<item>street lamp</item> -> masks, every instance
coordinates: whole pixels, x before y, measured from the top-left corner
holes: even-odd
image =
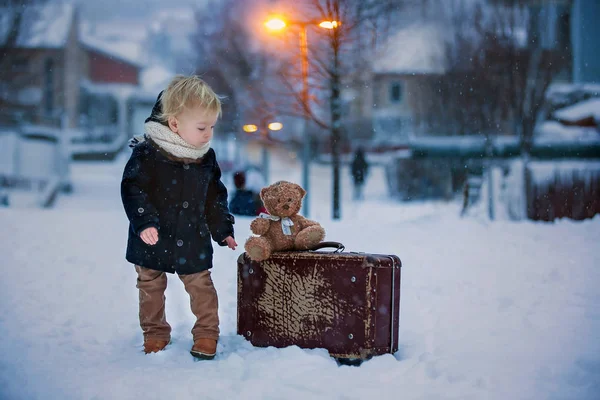
[[[279,17],[274,17],[265,22],[265,26],[270,30],[275,31],[283,30],[287,25],[300,27],[299,42],[301,51],[302,67],[302,104],[304,124],[303,129],[304,133],[303,148],[303,186],[307,193],[303,202],[303,206],[302,212],[305,217],[309,217],[309,206],[310,202],[309,197],[310,192],[309,187],[309,170],[311,147],[310,138],[306,137],[308,129],[309,109],[308,66],[309,68],[308,57],[307,30],[308,26],[318,26],[325,29],[334,29],[342,24],[338,21],[286,21]]]
[[[265,26],[269,29],[275,31],[281,30],[285,28],[287,26],[286,25],[285,21],[279,18],[273,18],[265,22]]]
[[[283,124],[279,122],[273,122],[268,125],[269,130],[274,131],[278,131],[282,129],[283,128]]]
[[[255,125],[251,124],[248,124],[243,126],[243,130],[248,133],[252,133],[257,131],[258,129],[259,128]]]
[[[266,124],[263,122],[261,122],[260,127],[254,124],[249,124],[243,125],[242,130],[243,128],[244,132],[251,133],[259,132],[261,137],[262,147],[262,163],[263,177],[266,185],[270,184],[269,183],[269,163],[268,140],[268,131],[278,131],[283,129],[283,124],[279,122],[273,122]]]
[[[342,24],[337,21],[324,21],[320,23],[319,26],[326,29],[335,29],[340,25]]]

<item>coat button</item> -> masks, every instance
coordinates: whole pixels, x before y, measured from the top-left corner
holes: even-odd
[[[180,247],[184,246],[183,245],[183,241],[182,240],[178,240],[177,242],[177,246]]]
[[[190,169],[189,168],[189,165],[188,164],[184,164],[183,168],[186,170]]]
[[[183,201],[183,208],[188,208],[189,204],[186,200],[184,203]]]
[[[138,207],[138,213],[140,213],[140,214],[144,212],[144,208],[140,207],[139,209]]]

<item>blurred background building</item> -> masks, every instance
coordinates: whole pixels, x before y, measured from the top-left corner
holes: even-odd
[[[141,3],[74,1],[15,0],[2,3],[0,22],[0,179],[4,204],[18,204],[14,193],[35,192],[33,204],[51,205],[56,195],[75,189],[68,176],[72,163],[89,160],[110,161],[127,150],[127,139],[143,131],[143,124],[158,94],[176,73],[198,73],[224,97],[224,111],[214,143],[227,178],[237,170],[262,170],[266,179],[269,155],[277,152],[306,163],[332,164],[334,172],[350,162],[357,147],[365,148],[368,162],[385,167],[390,197],[402,201],[438,199],[465,201],[467,208],[485,202],[490,217],[505,211],[512,218],[553,219],[559,216],[586,218],[599,212],[600,96],[600,2],[592,0],[383,0],[378,2],[342,1],[344,22],[339,15],[325,15],[317,0],[301,3],[285,0],[199,2],[182,0],[167,4],[152,0]],[[269,31],[263,23],[275,14],[286,20],[287,26],[279,32]],[[306,33],[306,53],[298,39],[304,28]],[[318,23],[339,20],[339,24],[325,29]]]

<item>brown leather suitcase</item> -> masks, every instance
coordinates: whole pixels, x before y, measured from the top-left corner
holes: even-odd
[[[254,262],[244,253],[238,258],[238,309],[237,322],[238,334],[242,335],[257,347],[284,347],[296,345],[302,348],[326,348],[331,356],[341,361],[364,360],[376,355],[395,353],[398,349],[398,336],[401,274],[401,260],[396,256],[349,252],[343,252],[345,246],[336,242],[325,242],[312,251],[274,253],[269,259],[262,262]],[[336,247],[335,252],[321,250],[328,247]]]

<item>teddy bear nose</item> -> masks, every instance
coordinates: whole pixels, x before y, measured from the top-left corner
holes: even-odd
[[[289,208],[289,204],[288,206],[287,204],[282,207],[286,210],[290,209]]]

